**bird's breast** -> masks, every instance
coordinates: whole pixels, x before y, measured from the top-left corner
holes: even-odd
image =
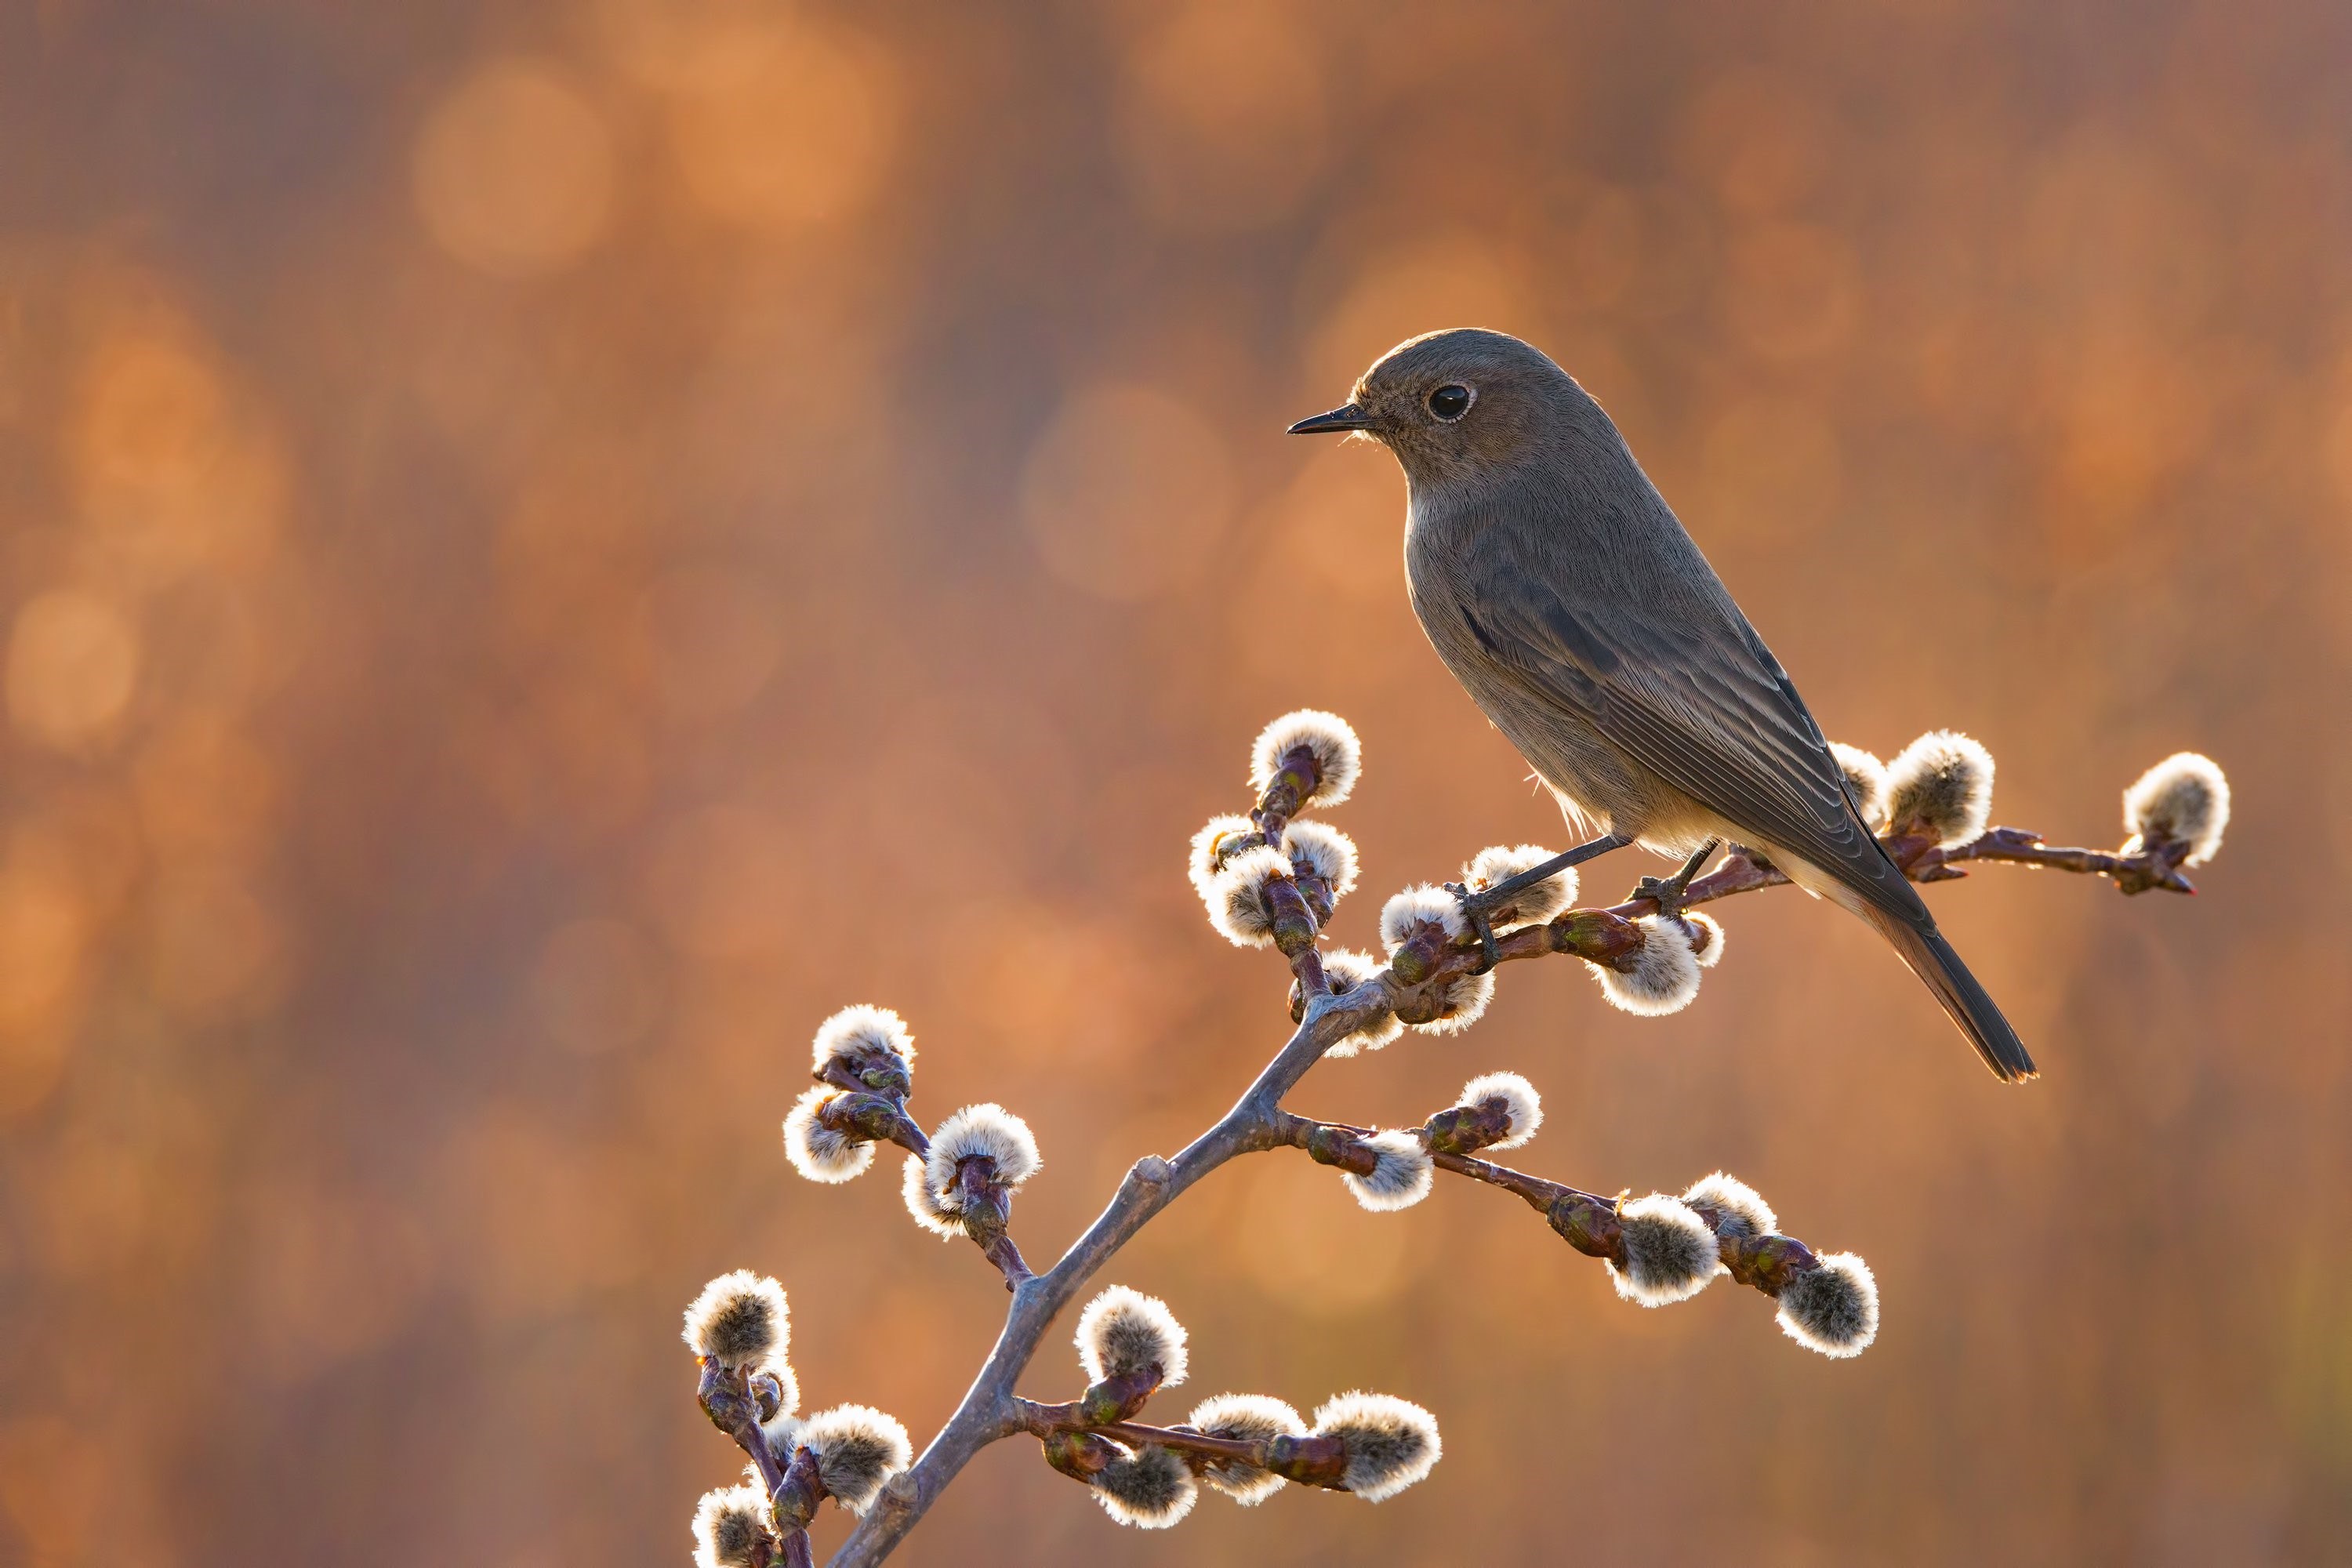
[[[1504,616],[1480,602],[1478,584],[1491,580],[1496,563],[1480,560],[1479,549],[1499,547],[1457,518],[1423,514],[1408,531],[1405,554],[1412,603],[1433,648],[1481,710],[1583,825],[1638,833],[1664,815],[1654,782],[1594,726],[1582,697],[1565,689],[1565,684],[1589,685],[1580,670],[1519,646],[1523,637]]]

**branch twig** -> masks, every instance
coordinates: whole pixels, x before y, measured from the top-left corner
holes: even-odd
[[[1276,937],[1296,976],[1293,1034],[1231,1110],[1171,1160],[1150,1155],[1131,1167],[1105,1210],[1047,1272],[1029,1276],[1006,1238],[1003,1268],[1013,1299],[999,1338],[960,1405],[913,1467],[889,1482],[833,1560],[830,1568],[869,1568],[884,1561],[976,1453],[991,1442],[1031,1429],[1013,1388],[1056,1316],[1129,1239],[1190,1187],[1234,1157],[1316,1137],[1317,1127],[1349,1134],[1359,1131],[1288,1116],[1279,1103],[1333,1044],[1404,1008],[1427,985],[1468,974],[1484,966],[1477,946],[1418,938],[1397,950],[1389,971],[1339,996],[1328,991],[1317,945],[1318,921],[1297,889],[1278,882]],[[1999,860],[2107,877],[2127,894],[2153,888],[2192,891],[2178,869],[2179,846],[2160,846],[2133,854],[2053,847],[2021,829],[1997,828],[1950,850],[1897,838],[1886,846],[1913,879],[1928,881],[1965,876],[1954,861]],[[1617,1256],[1615,1202],[1465,1155],[1435,1153],[1439,1168],[1513,1193],[1538,1210],[1570,1244],[1594,1257]],[[1640,951],[1637,918],[1657,911],[1655,900],[1637,898],[1605,909],[1573,910],[1543,925],[1523,927],[1498,938],[1499,963],[1563,952],[1611,966]],[[1811,1254],[1790,1237],[1724,1240],[1726,1264],[1738,1279],[1769,1293],[1790,1270],[1811,1266]],[[1737,849],[1686,889],[1685,909],[1782,884],[1789,879],[1756,857]],[[1266,841],[1275,841],[1314,779],[1307,770],[1286,765],[1253,815]],[[1093,1429],[1115,1436],[1223,1452],[1231,1444],[1123,1423]]]
[[[1019,1284],[1003,1331],[960,1406],[912,1468],[891,1481],[831,1563],[831,1568],[864,1568],[883,1561],[972,1457],[987,1444],[1023,1430],[1013,1390],[1056,1314],[1136,1232],[1193,1184],[1236,1155],[1279,1146],[1275,1119],[1280,1100],[1334,1042],[1376,1021],[1392,1005],[1384,984],[1375,980],[1341,997],[1321,994],[1306,1009],[1306,1019],[1228,1113],[1171,1160],[1150,1155],[1133,1165],[1104,1212],[1050,1270]]]

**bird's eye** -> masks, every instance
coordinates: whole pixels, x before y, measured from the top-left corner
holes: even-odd
[[[1448,384],[1434,390],[1427,396],[1427,405],[1433,415],[1441,421],[1450,423],[1458,420],[1465,414],[1473,400],[1471,389],[1457,384]]]

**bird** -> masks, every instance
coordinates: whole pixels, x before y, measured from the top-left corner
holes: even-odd
[[[1291,434],[1360,433],[1390,449],[1409,482],[1404,557],[1412,605],[1438,658],[1553,793],[1584,843],[1492,890],[1455,889],[1492,959],[1486,913],[1522,886],[1630,844],[1685,859],[1677,876],[1640,884],[1668,915],[1718,841],[1749,849],[1803,888],[1868,921],[1927,987],[1998,1078],[2016,1083],[2037,1074],[2024,1045],[1865,823],[1822,731],[1791,681],[1597,401],[1541,350],[1506,332],[1462,327],[1413,337],[1383,355],[1355,383],[1348,404],[1290,426]]]

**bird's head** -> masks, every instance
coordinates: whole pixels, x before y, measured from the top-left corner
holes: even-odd
[[[1290,426],[1291,434],[1360,432],[1390,447],[1414,484],[1466,478],[1527,459],[1538,443],[1576,422],[1582,406],[1598,410],[1558,365],[1535,347],[1511,335],[1484,329],[1465,328],[1435,331],[1408,341],[1381,356],[1358,381],[1348,404]]]

